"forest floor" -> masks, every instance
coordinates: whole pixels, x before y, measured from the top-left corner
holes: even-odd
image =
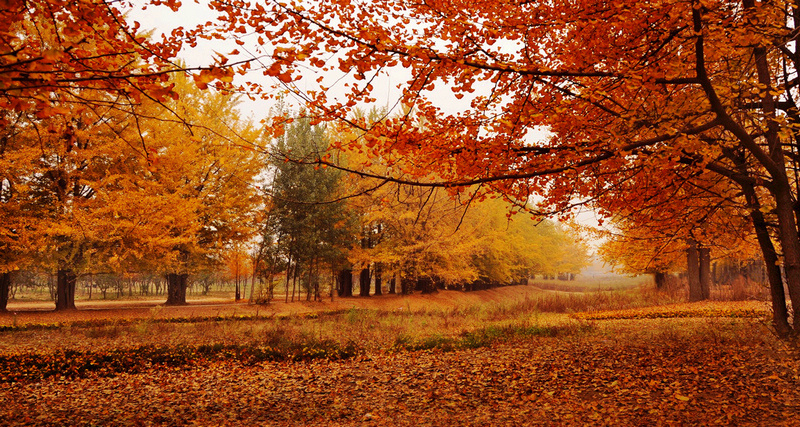
[[[794,343],[775,338],[766,320],[768,305],[757,301],[689,303],[675,302],[672,296],[640,290],[581,294],[547,291],[531,286],[516,286],[469,293],[446,291],[432,295],[386,296],[258,306],[206,300],[181,307],[163,307],[150,302],[81,304],[78,311],[63,313],[21,310],[0,315],[0,425],[412,425],[416,426],[485,425],[607,425],[611,426],[668,425],[800,425],[800,353]]]

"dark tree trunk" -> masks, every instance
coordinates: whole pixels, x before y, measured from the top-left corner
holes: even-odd
[[[366,297],[370,296],[370,270],[367,266],[367,268],[362,269],[359,276],[360,294],[361,297]]]
[[[766,221],[761,210],[761,206],[754,189],[752,185],[744,184],[742,186],[750,211],[750,216],[755,229],[757,239],[762,253],[771,295],[774,325],[778,334],[782,336],[788,335],[792,329],[788,322],[788,313],[781,269],[777,252],[771,239]]]
[[[166,305],[186,305],[186,294],[188,274],[183,274],[171,273],[167,275],[167,298]]]
[[[710,299],[711,273],[710,248],[702,247],[698,248],[699,266],[699,281],[701,297],[704,301]]]
[[[376,263],[374,268],[375,284],[375,290],[374,295],[382,295],[382,273],[383,267],[381,263]]]
[[[420,277],[416,284],[416,290],[418,290],[424,294],[428,294],[436,292],[436,287],[434,282],[431,278],[427,277]]]
[[[401,277],[400,283],[401,285],[401,293],[405,295],[407,294],[411,294],[412,290],[413,290],[414,280],[410,277]]]
[[[702,292],[700,285],[700,266],[699,253],[696,242],[692,238],[688,242],[689,246],[687,249],[687,275],[689,290],[689,301],[699,301],[703,299]]]
[[[396,294],[396,275],[393,275],[388,281],[388,288],[389,286],[388,293],[391,294]]]
[[[782,247],[785,275],[793,313],[793,327],[796,333],[800,328],[800,271],[800,242],[797,225],[794,214],[793,188],[789,182],[784,155],[784,147],[781,141],[779,133],[780,129],[777,117],[777,100],[772,92],[772,84],[768,60],[767,48],[763,46],[758,46],[753,49],[755,63],[759,82],[767,89],[763,93],[761,101],[762,113],[765,117],[766,127],[765,137],[769,154],[774,166],[768,169],[773,181],[767,187],[772,194],[775,202],[775,212],[778,224],[778,237]],[[754,1],[748,1],[743,3],[746,8],[754,8]]]
[[[7,311],[7,303],[8,303],[11,284],[11,272],[6,272],[4,273],[0,273],[0,312],[4,312]]]
[[[353,280],[352,279],[353,273],[351,269],[343,269],[339,271],[337,282],[339,286],[338,293],[340,297],[352,297]]]
[[[57,273],[56,300],[56,310],[72,310],[76,309],[75,302],[75,295],[77,276],[71,270],[65,269],[60,269]]]
[[[784,267],[788,289],[791,301],[792,309],[795,314],[793,318],[793,327],[796,333],[800,328],[800,310],[800,241],[798,241],[797,226],[794,220],[794,215],[791,209],[792,202],[788,190],[785,192],[775,193],[776,205],[776,210],[778,218],[780,243],[784,253]]]
[[[655,272],[654,275],[655,284],[657,289],[662,289],[665,287],[666,283],[666,277],[667,277],[665,272]]]

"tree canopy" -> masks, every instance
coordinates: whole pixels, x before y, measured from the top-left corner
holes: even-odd
[[[263,71],[294,88],[322,120],[347,120],[353,107],[376,100],[382,90],[374,85],[380,76],[403,68],[400,104],[412,106],[413,114],[387,118],[369,127],[356,144],[339,144],[340,148],[365,150],[393,169],[385,176],[394,180],[453,187],[485,182],[487,188],[522,200],[536,195],[540,212],[561,212],[580,202],[607,213],[618,210],[623,199],[605,196],[637,176],[669,176],[676,171],[709,171],[724,177],[732,187],[742,190],[747,208],[767,207],[775,225],[768,232],[779,246],[794,310],[800,310],[800,243],[795,215],[797,192],[794,175],[798,121],[796,78],[800,56],[794,41],[799,7],[781,2],[679,0],[663,2],[620,1],[544,2],[484,1],[402,2],[379,0],[368,2],[330,1],[313,3],[290,1],[255,7],[214,1],[210,5],[228,18],[211,24],[208,31],[258,33],[261,37],[253,52],[271,59]],[[308,69],[339,75],[344,95],[330,90],[332,79],[321,78],[321,86],[306,91]],[[788,328],[785,315],[778,309],[775,320],[780,330]],[[634,191],[623,202],[638,203],[647,192]],[[762,251],[770,251],[762,238]],[[784,304],[776,293],[775,304]]]

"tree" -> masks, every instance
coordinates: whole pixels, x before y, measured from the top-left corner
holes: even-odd
[[[260,134],[251,123],[242,119],[237,109],[238,100],[224,92],[207,93],[199,90],[183,76],[175,78],[176,86],[182,95],[180,99],[170,103],[165,114],[174,112],[186,122],[169,121],[162,115],[147,121],[152,157],[147,175],[154,188],[149,193],[162,199],[175,201],[163,212],[169,221],[168,230],[161,236],[168,239],[158,243],[158,262],[154,266],[168,276],[168,304],[186,304],[185,295],[189,274],[212,265],[221,265],[229,248],[248,240],[255,231],[256,209],[259,205],[257,181],[265,159],[252,145],[259,141]]]
[[[275,225],[267,225],[266,230],[271,230],[271,235],[265,240],[274,242],[286,262],[286,299],[290,298],[289,283],[296,284],[298,279],[305,279],[307,297],[313,293],[315,299],[320,298],[319,277],[323,265],[334,269],[345,264],[345,251],[354,239],[352,233],[353,219],[342,201],[337,201],[339,180],[342,174],[338,171],[285,161],[289,158],[315,159],[328,148],[328,138],[324,126],[314,125],[307,119],[298,119],[286,124],[284,134],[276,140],[274,149],[275,171],[269,196],[270,204],[269,220]],[[295,288],[293,284],[290,299],[294,300]]]
[[[620,206],[605,203],[604,193],[625,181],[632,170],[645,170],[654,177],[680,168],[715,172],[740,188],[755,187],[763,205],[774,209],[776,222],[772,236],[782,249],[782,260],[794,312],[800,312],[800,242],[795,214],[797,190],[792,174],[797,157],[798,92],[794,83],[800,59],[793,35],[800,17],[798,6],[777,2],[732,1],[606,2],[468,2],[461,0],[401,3],[379,0],[368,3],[333,1],[313,5],[286,3],[251,9],[230,8],[223,2],[213,4],[220,12],[235,15],[218,24],[221,31],[248,31],[247,23],[271,25],[253,28],[264,36],[263,51],[274,59],[267,72],[286,82],[300,79],[301,69],[337,70],[351,78],[344,99],[330,100],[325,87],[304,94],[324,119],[345,119],[353,106],[376,97],[375,77],[401,66],[407,71],[401,102],[415,107],[415,117],[386,119],[358,142],[391,167],[400,157],[415,159],[413,166],[390,172],[386,178],[424,185],[458,186],[490,182],[492,190],[521,199],[538,194],[543,212],[562,212],[578,201],[611,213]],[[443,111],[437,86],[446,85],[456,99],[464,99],[465,108],[453,113]],[[535,142],[534,131],[546,128],[548,137]],[[407,124],[420,117],[427,122],[425,129]],[[330,51],[337,51],[336,64],[329,62]],[[755,209],[754,200],[748,197],[748,209]],[[438,177],[433,183],[428,178],[433,170]],[[768,249],[764,249],[765,264],[769,263]]]
[[[614,213],[610,231],[600,235],[607,239],[601,250],[603,257],[622,272],[655,274],[657,287],[662,285],[666,273],[682,268],[688,271],[689,294],[692,301],[709,298],[711,254],[713,249],[715,258],[749,260],[756,249],[754,236],[748,231],[753,225],[748,223],[746,202],[739,189],[718,175],[710,173],[699,174],[692,171],[678,171],[672,179],[657,178],[644,175],[633,175],[625,185],[609,190],[608,198],[617,198],[618,209]],[[630,194],[636,194],[637,200],[631,200]]]
[[[133,121],[143,104],[167,102],[178,97],[169,74],[183,70],[170,60],[180,48],[181,41],[152,43],[126,22],[117,3],[104,1],[74,2],[40,0],[28,1],[12,0],[4,3],[0,15],[0,119],[0,154],[3,213],[0,217],[0,250],[3,254],[0,271],[5,283],[7,274],[42,254],[58,272],[57,309],[74,308],[74,292],[77,270],[98,267],[97,260],[118,264],[114,247],[130,250],[130,245],[117,245],[124,239],[123,226],[112,225],[121,205],[102,206],[121,189],[109,190],[123,181],[131,185],[130,173],[141,174],[141,170],[133,170],[130,164],[138,164],[137,157],[149,159],[144,136]],[[226,71],[204,69],[212,78],[226,76]],[[127,166],[123,156],[132,157]]]

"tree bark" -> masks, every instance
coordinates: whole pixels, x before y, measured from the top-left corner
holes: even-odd
[[[664,288],[666,284],[666,273],[664,272],[655,272],[654,274],[654,278],[655,284],[657,289],[664,289]]]
[[[352,297],[352,292],[353,282],[352,277],[353,273],[351,269],[343,269],[339,271],[338,278],[338,284],[339,286],[338,293],[340,297]]]
[[[401,287],[401,292],[403,295],[410,294],[412,293],[414,281],[413,278],[409,277],[401,277],[400,283]]]
[[[768,281],[770,288],[773,316],[773,322],[777,332],[780,336],[785,336],[791,333],[791,328],[788,322],[788,312],[786,303],[786,299],[778,255],[770,236],[766,221],[760,209],[761,207],[753,187],[751,186],[743,186],[745,194],[750,210],[750,216],[755,229],[757,239],[761,250]]]
[[[75,294],[77,277],[74,272],[68,269],[60,269],[57,273],[56,300],[56,310],[75,310]]]
[[[167,275],[167,298],[166,305],[186,305],[186,294],[188,274],[171,273]]]
[[[787,190],[786,194],[779,195],[775,193],[776,205],[776,212],[778,217],[780,242],[784,253],[784,266],[792,308],[794,313],[800,313],[800,240],[798,240],[797,228],[794,218],[794,214],[791,207],[792,203],[791,198]],[[793,327],[795,331],[800,330],[800,315],[795,315],[793,321]]]
[[[370,296],[370,271],[369,267],[368,267],[361,270],[359,277],[359,283],[360,287],[359,296],[366,297]]]
[[[7,303],[8,303],[11,284],[11,272],[6,272],[4,273],[0,273],[0,312],[4,312],[7,311]]]
[[[389,285],[388,293],[391,294],[396,294],[396,275],[393,275],[388,281],[388,287]]]
[[[710,248],[704,247],[698,248],[699,264],[699,282],[701,297],[704,301],[710,299],[711,275]]]
[[[375,284],[375,288],[374,295],[382,295],[382,275],[383,265],[380,263],[376,263],[374,268]]]
[[[434,280],[428,277],[420,277],[416,284],[416,290],[418,290],[425,294],[435,293],[437,291]]]
[[[689,301],[699,301],[703,300],[703,295],[700,283],[700,266],[699,253],[696,241],[691,238],[688,242],[689,247],[687,249],[687,275],[689,290]]]

